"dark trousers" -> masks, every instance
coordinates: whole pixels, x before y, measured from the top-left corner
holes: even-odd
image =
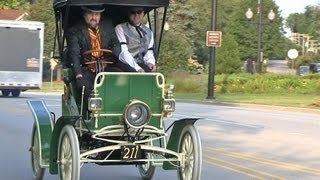
[[[115,62],[115,66],[119,68],[120,69],[122,70],[120,71],[127,72],[137,72],[136,70],[127,64],[124,63],[119,60]],[[151,71],[147,65],[143,63],[136,63],[146,72],[151,72]]]
[[[83,86],[85,86],[84,93],[84,101],[86,102],[90,96],[91,93],[93,89],[96,73],[91,71],[86,67],[82,67],[82,69],[81,69],[83,77],[81,79],[77,80],[78,98],[79,102],[81,102]],[[104,71],[107,72],[122,72],[122,70],[113,64],[109,64],[105,69]],[[80,81],[82,82],[79,82]]]

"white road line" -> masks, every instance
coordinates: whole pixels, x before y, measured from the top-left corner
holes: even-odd
[[[173,117],[169,118],[171,119],[175,119],[177,120],[180,118],[175,118],[175,116],[176,116],[180,117],[179,116],[183,118],[200,118],[201,120],[217,122],[228,124],[230,124],[240,126],[252,128],[257,128],[261,126],[252,125],[244,124],[242,124],[237,122],[233,122],[224,120],[215,119],[205,118],[196,116],[192,116],[181,114],[175,113]]]
[[[291,132],[287,134],[294,135],[299,135],[304,136],[306,134],[295,132]]]

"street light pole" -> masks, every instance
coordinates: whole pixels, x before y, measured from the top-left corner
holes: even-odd
[[[262,71],[262,64],[261,49],[262,33],[262,19],[263,15],[262,17],[263,11],[263,0],[258,0],[258,17],[259,15],[258,24],[258,38],[257,55],[258,71],[260,74]]]
[[[263,60],[261,49],[262,43],[262,35],[263,27],[264,23],[262,17],[263,19],[263,0],[258,0],[257,15],[258,13],[258,21],[254,23],[258,24],[257,25],[258,36],[257,51],[257,67],[256,67],[258,72],[260,73],[262,72],[262,68]],[[248,8],[248,10],[245,14],[246,16],[249,20],[252,19],[253,15],[253,13],[251,10],[251,8]],[[275,17],[275,12],[274,14],[273,10],[270,10],[269,14],[268,12],[268,19],[272,21]]]

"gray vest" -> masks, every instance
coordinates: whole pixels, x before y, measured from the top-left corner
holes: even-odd
[[[123,29],[125,37],[127,42],[126,42],[128,49],[128,50],[134,58],[137,63],[143,63],[143,58],[146,53],[147,53],[149,44],[150,44],[152,34],[150,29],[143,24],[140,25],[138,29],[139,29],[140,35],[138,32],[136,28],[128,23],[124,23],[120,25]]]

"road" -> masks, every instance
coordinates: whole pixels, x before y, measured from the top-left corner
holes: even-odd
[[[295,70],[289,68],[287,64],[287,60],[269,60],[268,63],[267,72],[276,73],[292,74],[296,74]]]
[[[320,114],[289,111],[285,111],[275,108],[264,109],[253,107],[211,105],[205,104],[178,102],[176,111],[173,117],[166,120],[166,125],[177,119],[189,117],[197,117],[202,118],[195,124],[201,135],[203,155],[202,180],[220,179],[240,180],[253,179],[320,179]],[[55,112],[58,117],[61,113],[60,106],[60,97],[55,94],[38,94],[22,93],[21,98],[6,98],[0,97],[0,112],[1,116],[0,125],[0,140],[1,144],[0,153],[0,179],[20,180],[25,179],[32,179],[29,154],[28,150],[30,142],[31,130],[33,122],[33,117],[26,104],[27,99],[44,99],[51,111]],[[140,179],[137,168],[133,166],[100,166],[89,164],[81,167],[81,179]],[[154,180],[169,179],[176,179],[176,171],[163,171],[158,167]],[[58,178],[46,172],[45,180],[53,180]]]

